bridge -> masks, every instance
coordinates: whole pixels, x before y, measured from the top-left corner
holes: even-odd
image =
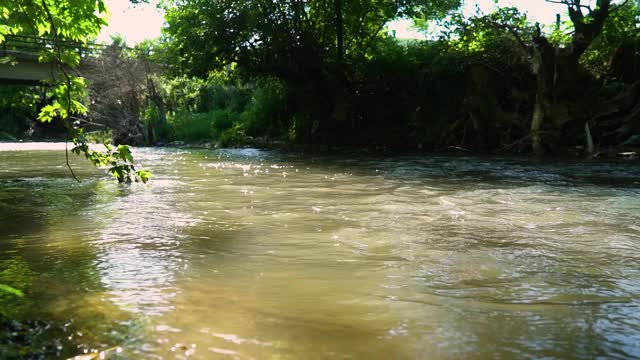
[[[82,56],[95,55],[100,53],[104,47],[103,45],[86,45],[77,42],[38,37],[19,35],[7,35],[4,42],[0,44],[0,84],[29,85],[40,85],[49,80],[60,80],[62,76],[57,65],[52,62],[39,62],[39,56],[43,50],[58,48],[77,51]]]

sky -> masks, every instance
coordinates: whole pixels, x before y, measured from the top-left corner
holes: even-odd
[[[158,0],[151,0],[147,3],[143,3],[134,5],[128,0],[105,0],[106,5],[110,15],[108,19],[108,25],[104,27],[98,37],[98,41],[110,43],[110,35],[120,34],[124,37],[128,45],[134,45],[146,39],[152,39],[160,36],[160,30],[164,22],[163,11],[157,8]]]
[[[490,13],[499,6],[504,7],[516,7],[522,12],[527,13],[530,20],[544,24],[553,24],[556,20],[556,14],[564,15],[567,11],[565,5],[553,3],[549,3],[543,0],[498,0],[497,4],[492,0],[464,0],[463,13],[467,16],[471,16],[475,14],[478,8],[483,13]],[[405,38],[422,39],[428,36],[412,28],[412,20],[398,20],[388,24],[389,30],[395,30],[397,38]]]
[[[110,13],[109,25],[104,27],[97,40],[104,42],[110,42],[110,35],[121,34],[130,46],[146,39],[152,39],[158,37],[163,23],[163,12],[157,8],[158,0],[151,0],[145,4],[132,5],[129,0],[105,0]],[[527,12],[531,20],[546,24],[551,24],[555,22],[555,15],[559,13],[564,14],[566,11],[564,5],[548,3],[543,0],[499,0],[498,5],[503,6],[516,6],[522,11]],[[389,24],[389,30],[395,30],[397,38],[425,38],[425,35],[410,27],[413,23],[409,20],[397,20]],[[465,0],[464,13],[472,16],[477,4],[483,12],[488,13],[496,6],[493,0]]]

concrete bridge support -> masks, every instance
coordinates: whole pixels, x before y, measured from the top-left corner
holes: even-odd
[[[39,63],[37,54],[12,50],[0,50],[0,57],[9,57],[15,60],[15,64],[7,63],[0,64],[0,84],[40,85],[44,81],[55,79],[60,79],[61,75],[55,64],[47,63]]]

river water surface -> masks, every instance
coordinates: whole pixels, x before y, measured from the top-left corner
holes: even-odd
[[[64,165],[64,152],[57,144],[34,150],[34,145],[0,144],[0,282],[24,290],[24,298],[0,293],[0,314],[28,331],[31,351],[53,345],[61,358],[109,348],[108,356],[115,359],[339,359],[640,358],[640,165],[636,162],[530,161],[525,159],[415,156],[378,157],[349,154],[338,156],[301,155],[248,149],[233,150],[135,149],[136,158],[155,174],[148,185],[122,186],[78,158],[72,161],[82,182],[74,183]],[[13,336],[12,343],[0,344],[0,357],[16,356],[21,338]]]

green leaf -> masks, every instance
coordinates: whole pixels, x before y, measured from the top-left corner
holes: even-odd
[[[38,120],[42,122],[51,122],[52,120],[56,115],[57,110],[55,106],[50,104],[45,106],[41,109],[41,110],[38,116]]]
[[[21,297],[24,295],[23,292],[10,286],[4,284],[0,284],[0,291],[1,291],[12,294],[16,296]]]
[[[10,28],[10,33],[15,35],[20,33],[22,32],[24,28],[21,25],[17,24],[19,25],[15,25]]]
[[[83,114],[87,113],[88,109],[80,102],[72,99],[72,103],[71,110],[75,113],[79,114]]]
[[[8,56],[3,56],[5,57],[0,57],[0,64],[4,64],[8,65],[13,66],[17,65],[18,61],[14,58],[16,57]],[[2,37],[0,34],[0,38]]]
[[[44,24],[42,23],[40,23],[36,25],[38,34],[38,36],[42,36],[43,35],[48,31],[48,27]]]
[[[77,90],[84,89],[86,86],[86,79],[78,76],[71,79],[72,88],[76,89]]]
[[[68,51],[61,54],[61,59],[60,59],[63,63],[71,66],[74,67],[78,66],[80,62],[80,56],[77,52],[73,51]]]
[[[126,145],[118,145],[116,154],[119,154],[115,156],[118,157],[124,161],[127,162],[133,163],[133,158],[130,147]]]
[[[137,171],[136,172],[136,182],[140,181],[146,184],[152,175],[152,173],[148,171],[144,170],[139,170]]]
[[[46,63],[55,62],[56,60],[56,55],[52,50],[46,49],[48,50],[43,50],[40,54],[37,60],[41,63]]]
[[[1,35],[8,34],[9,34],[11,29],[10,28],[9,26],[2,24],[0,24],[0,34],[2,41],[0,41],[0,42],[4,41],[4,36]]]

